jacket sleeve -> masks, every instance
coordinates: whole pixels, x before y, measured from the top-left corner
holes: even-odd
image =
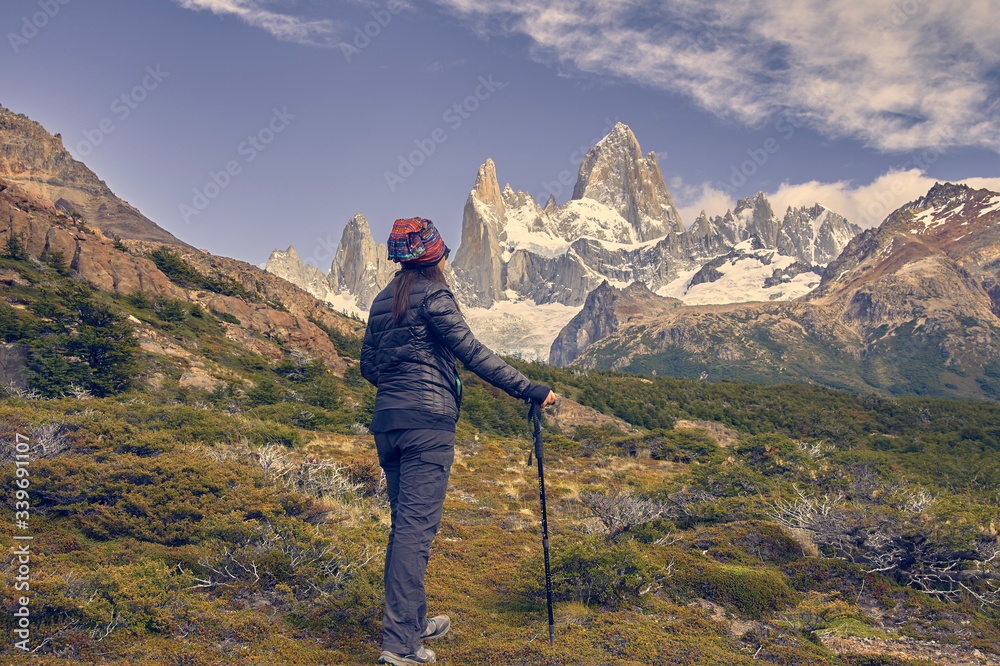
[[[453,296],[450,291],[443,289],[429,295],[424,302],[424,312],[430,328],[467,368],[481,378],[518,399],[535,399],[535,395],[543,393],[539,385],[533,385],[527,377],[501,359],[496,354],[475,338],[458,308]],[[539,402],[548,394],[548,387],[543,387],[545,391]]]
[[[378,384],[378,367],[376,357],[376,352],[373,338],[370,327],[366,327],[361,354],[360,369],[363,377],[377,388]]]

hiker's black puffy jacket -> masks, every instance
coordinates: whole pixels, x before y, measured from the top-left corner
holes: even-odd
[[[461,388],[458,377],[456,358],[470,371],[516,398],[543,402],[550,389],[546,386],[533,384],[520,372],[505,362],[475,338],[459,310],[452,292],[446,285],[420,278],[412,285],[407,316],[398,324],[393,321],[392,306],[397,281],[393,280],[376,298],[372,304],[361,353],[361,371],[364,378],[377,387],[374,422],[383,426],[372,430],[406,427],[428,427],[428,420],[435,419],[453,429],[459,415]]]

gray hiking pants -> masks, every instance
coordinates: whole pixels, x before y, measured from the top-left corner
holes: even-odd
[[[427,625],[424,577],[431,544],[438,530],[451,467],[454,457],[455,436],[453,432],[441,430],[416,429],[374,433],[380,464],[386,476],[392,526],[387,546],[384,571],[385,605],[383,620],[382,649],[402,655],[414,654],[421,644],[420,637]]]

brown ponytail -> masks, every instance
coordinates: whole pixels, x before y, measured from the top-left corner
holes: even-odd
[[[396,283],[392,308],[393,321],[398,324],[402,322],[409,309],[409,298],[413,284],[422,278],[448,286],[448,283],[438,263],[424,268],[404,268],[398,272],[394,279]]]

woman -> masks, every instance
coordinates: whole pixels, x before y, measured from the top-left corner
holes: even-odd
[[[424,575],[432,540],[438,531],[455,445],[455,425],[459,415],[462,389],[455,359],[475,374],[513,396],[550,406],[556,398],[548,386],[536,385],[478,341],[470,331],[440,268],[450,252],[430,220],[412,218],[395,221],[388,243],[388,257],[402,268],[372,303],[363,344],[360,367],[364,377],[378,388],[371,427],[382,467],[386,475],[392,523],[385,560],[385,605],[380,663],[402,665],[436,662],[435,653],[422,645],[422,640],[445,636],[451,625],[446,614],[426,619]]]

